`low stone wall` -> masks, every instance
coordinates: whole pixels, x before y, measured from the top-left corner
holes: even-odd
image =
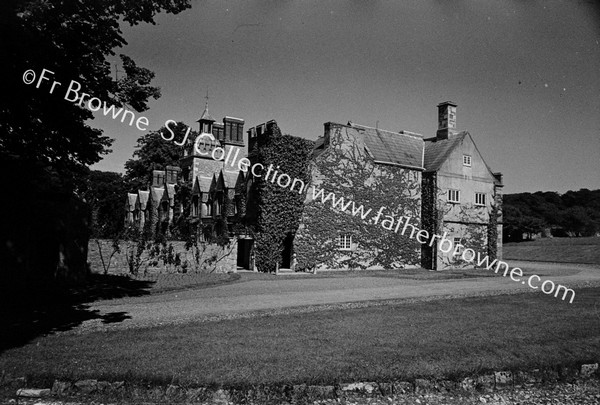
[[[41,397],[66,398],[96,395],[102,395],[103,399],[111,398],[128,399],[136,403],[154,401],[170,403],[267,403],[282,402],[291,403],[320,401],[333,399],[345,402],[359,397],[380,398],[405,398],[418,395],[441,394],[448,394],[456,396],[491,393],[559,384],[573,384],[597,381],[600,376],[597,363],[584,364],[579,367],[561,367],[523,371],[499,371],[464,378],[461,380],[417,379],[410,381],[378,382],[357,382],[332,385],[278,385],[260,386],[248,388],[198,387],[174,385],[157,386],[131,384],[123,381],[111,382],[92,379],[75,381],[55,381],[51,388],[24,388],[30,385],[25,377],[13,378],[7,375],[0,376],[0,387],[16,390],[17,398],[37,398]],[[478,400],[483,403],[487,403],[486,396]]]
[[[167,248],[172,245],[172,256],[179,255],[177,264],[165,263],[160,254],[153,257],[148,249],[144,250],[140,258],[140,264],[137,275],[201,272],[216,272],[223,273],[236,271],[237,265],[237,239],[233,239],[229,246],[223,247],[213,244],[207,244],[199,247],[199,251],[185,248],[185,243],[181,241],[172,241],[167,243]],[[126,256],[128,252],[136,252],[136,243],[131,241],[119,241],[120,252],[116,252],[110,257],[113,252],[113,244],[112,240],[96,239],[90,239],[88,246],[88,263],[92,273],[101,274],[105,273],[105,266],[109,265],[107,274],[127,274],[132,275]],[[104,259],[104,266],[101,260]]]

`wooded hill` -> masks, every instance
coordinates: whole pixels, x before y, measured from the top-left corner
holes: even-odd
[[[518,241],[531,238],[540,233],[549,236],[594,236],[600,234],[600,190],[581,189],[577,191],[569,191],[563,194],[555,192],[544,192],[509,194],[504,195],[503,205],[504,223],[504,241]]]

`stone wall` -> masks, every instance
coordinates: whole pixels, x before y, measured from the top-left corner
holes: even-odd
[[[165,247],[160,245],[154,249],[145,249],[140,257],[140,265],[137,272],[139,275],[152,274],[200,272],[216,272],[223,273],[236,271],[237,257],[237,239],[232,239],[230,245],[223,247],[213,244],[198,245],[198,249],[192,248],[186,250],[184,241],[169,241]],[[112,240],[96,239],[90,239],[88,247],[88,262],[92,273],[103,273],[113,250],[113,244]],[[110,260],[109,274],[131,274],[126,254],[131,252],[135,255],[137,244],[131,241],[120,241],[119,245],[120,251],[115,253]],[[171,257],[179,256],[179,260],[168,261],[164,258],[169,255],[169,245],[172,245]],[[102,257],[104,260],[103,266]]]

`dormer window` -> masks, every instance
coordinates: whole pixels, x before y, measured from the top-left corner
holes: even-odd
[[[471,155],[463,155],[463,165],[469,167],[473,166],[472,165],[472,162]]]

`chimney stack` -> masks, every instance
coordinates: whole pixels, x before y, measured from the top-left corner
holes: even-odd
[[[450,101],[446,101],[438,104],[438,129],[436,135],[437,139],[447,139],[449,135],[453,135],[457,133],[456,128],[456,112],[457,104]]]

